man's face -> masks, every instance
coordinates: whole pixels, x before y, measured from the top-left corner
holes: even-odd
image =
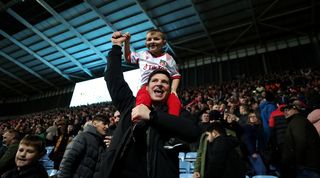
[[[147,89],[152,101],[155,102],[164,102],[167,98],[170,93],[170,81],[168,77],[164,74],[158,73],[160,74],[157,74],[153,75],[148,84]]]
[[[152,33],[147,33],[146,40],[146,46],[148,49],[150,53],[157,55],[157,54],[161,54],[162,52],[163,46],[164,46],[166,42],[162,37],[161,34],[162,36],[161,32],[150,32]]]
[[[201,122],[205,123],[209,122],[209,114],[207,113],[203,113],[201,118]]]
[[[3,143],[7,145],[10,145],[14,137],[14,135],[8,132],[5,132],[3,135]]]
[[[105,135],[105,130],[107,127],[105,123],[103,121],[95,120],[94,122],[93,120],[93,125],[96,129],[99,134],[101,135]]]
[[[212,106],[212,110],[219,110],[219,105],[215,104]]]
[[[213,132],[206,132],[207,136],[208,136],[207,139],[208,142],[212,142],[216,137],[217,136],[215,131],[211,131]]]
[[[284,114],[285,118],[288,118],[297,113],[299,112],[295,109],[293,108],[287,108],[289,109],[284,109]]]
[[[120,118],[120,112],[119,111],[115,111],[114,115],[114,119],[116,120],[114,120],[117,124],[119,122]]]
[[[35,148],[35,147],[28,145],[24,144],[20,144],[18,150],[16,154],[15,160],[17,168],[18,167],[23,167],[31,164],[40,158],[40,154]]]
[[[69,132],[71,132],[73,129],[73,125],[68,125],[67,130]]]
[[[250,123],[256,124],[258,121],[258,119],[256,115],[254,114],[249,114],[248,117]]]

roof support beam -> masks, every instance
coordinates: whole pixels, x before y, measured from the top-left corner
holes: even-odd
[[[176,48],[188,51],[193,52],[198,54],[199,53],[206,55],[208,55],[213,56],[214,54],[199,50],[196,50],[192,49],[179,46],[173,45],[174,48]]]
[[[13,59],[12,57],[1,51],[0,50],[0,55],[2,56],[13,63],[14,63],[25,70],[41,80],[50,85],[56,88],[57,88],[54,84],[50,82],[35,72],[28,67],[21,63],[17,60]]]
[[[317,21],[316,19],[317,13],[316,9],[317,5],[317,1],[316,0],[312,0],[312,1],[311,5],[312,3],[311,16],[311,23],[313,27],[311,30],[311,34],[314,35],[316,34]]]
[[[261,22],[260,23],[260,24],[265,26],[280,30],[287,32],[293,32],[300,35],[309,35],[306,33],[302,32],[291,29],[284,27],[282,27],[278,25],[274,25]]]
[[[262,13],[257,17],[259,19],[271,9],[275,4],[279,2],[279,0],[275,0],[265,9],[264,9]]]
[[[44,1],[42,0],[37,0],[38,3],[46,9],[49,13],[53,15],[54,18],[65,26],[73,33],[85,44],[98,55],[101,59],[102,60],[106,63],[107,60],[104,54],[103,54],[94,46],[86,39],[72,26],[60,15],[51,7]]]
[[[313,7],[311,6],[306,6],[304,7],[303,7],[289,11],[284,12],[279,14],[274,15],[262,18],[259,21],[260,22],[273,19],[276,18],[288,15],[299,12],[310,9],[311,8]],[[260,17],[258,18],[260,19]]]
[[[225,49],[222,54],[226,53],[236,42],[238,42],[239,39],[247,32],[253,27],[253,24],[250,25],[237,36],[237,38],[232,41]]]
[[[253,2],[252,0],[248,0],[250,11],[251,9],[251,14],[253,21],[254,28],[256,32],[256,35],[259,40],[259,43],[262,44],[262,40],[258,25],[258,20],[255,14],[254,5],[253,7]]]
[[[93,3],[93,2],[90,1],[92,0],[84,0],[85,3],[83,4],[85,4],[94,12],[95,12],[98,17],[103,20],[108,27],[112,29],[113,33],[114,32],[118,31],[118,29],[114,27],[114,25],[109,21],[105,18],[105,17]],[[132,46],[131,44],[130,46],[130,50],[134,52],[135,50]]]
[[[231,30],[232,30],[243,27],[248,26],[252,24],[252,22],[248,22],[246,23],[241,24],[237,25],[236,25],[226,28],[221,29],[210,33],[210,35],[214,35],[225,32]],[[184,40],[180,40],[172,44],[174,45],[177,46],[175,45],[186,43],[193,40],[197,40],[197,39],[206,37],[206,35],[204,34],[200,34],[202,35],[199,35],[191,37],[185,38]]]
[[[279,2],[279,0],[275,0],[257,17],[257,23],[261,24],[262,25],[266,26],[280,30],[288,32],[294,32],[300,35],[305,35],[307,34],[299,31],[297,31],[276,25],[269,24],[267,23],[263,23],[263,21],[269,20],[274,18],[283,16],[288,15],[292,13],[299,12],[307,9],[312,8],[312,6],[306,7],[304,7],[290,11],[280,14],[263,18],[261,17],[270,10],[275,4]],[[253,0],[249,0],[251,1]]]
[[[25,85],[34,90],[40,93],[42,93],[41,90],[38,89],[32,86],[23,80],[19,78],[13,74],[7,71],[1,67],[0,66],[0,71],[13,78]]]
[[[38,59],[49,67],[56,72],[66,79],[72,82],[72,81],[69,76],[66,76],[68,75],[62,73],[62,71],[57,68],[37,54],[31,50],[26,46],[12,37],[2,30],[0,28],[0,34],[2,35],[18,46],[26,51],[33,56]]]
[[[0,85],[2,85],[11,90],[21,95],[25,96],[27,96],[18,90],[5,83],[1,81],[0,80]]]
[[[99,10],[90,0],[84,0],[85,4],[86,5],[93,11],[97,14],[97,16],[105,22],[109,28],[111,28],[113,32],[118,31],[113,25],[111,22],[109,22]]]
[[[56,49],[61,53],[68,59],[78,66],[78,67],[86,73],[91,77],[93,77],[93,75],[91,72],[91,71],[84,67],[83,66],[79,61],[69,54],[63,49],[50,39],[37,29],[28,22],[18,14],[11,9],[8,9],[7,12],[16,19],[27,27],[39,36],[44,40],[48,42],[50,45]]]
[[[212,38],[212,37],[208,31],[198,11],[197,10],[195,5],[192,0],[189,0],[190,4],[191,2],[192,8],[196,14],[196,16],[198,19],[202,28],[205,32],[205,34],[210,41],[214,50],[215,55],[218,56],[218,52],[216,48],[216,46]]]
[[[140,0],[135,0],[136,3],[141,10],[146,16],[147,18],[151,23],[153,27],[153,28],[157,28],[157,26],[154,21],[150,18],[147,12],[144,8],[139,1]],[[170,43],[169,42],[168,40],[167,42],[167,46],[172,53],[176,56],[176,55],[173,49],[172,48]]]
[[[263,22],[267,20],[272,20],[270,19],[278,18],[283,16],[293,14],[291,13],[296,13],[302,11],[307,10],[311,8],[311,6],[306,6],[308,7],[304,7],[297,9],[289,11],[283,13],[270,16],[262,18],[261,18],[264,13],[260,14],[258,18],[259,19],[259,23]],[[224,32],[247,26],[252,25],[252,22],[247,22],[242,24],[233,26],[226,28],[221,29],[210,33],[210,35],[218,34]],[[172,44],[175,45],[175,46],[179,44],[186,43],[190,41],[195,40],[202,38],[203,38],[207,35],[202,34],[200,35],[186,38],[183,40],[178,41]],[[272,3],[272,6],[277,2],[279,1],[277,0]],[[271,4],[270,6],[266,9],[270,9],[271,8]],[[266,11],[267,10],[263,11],[266,12]]]
[[[1,2],[0,3],[0,12],[4,11],[16,4],[19,3],[24,2],[21,0],[12,0],[10,1],[5,4]]]
[[[85,3],[84,4],[88,6],[93,12],[95,12],[98,17],[103,20],[108,27],[112,29],[113,32],[115,32],[119,30],[115,27],[114,26],[111,22],[106,19],[106,18],[99,10],[94,4],[91,0],[84,0]],[[127,65],[126,60],[125,62],[125,58],[122,63],[123,68],[124,67],[135,68],[137,67],[131,65]],[[133,52],[137,51],[132,47],[132,46],[131,44],[130,46],[130,50]]]

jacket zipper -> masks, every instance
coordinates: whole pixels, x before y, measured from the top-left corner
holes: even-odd
[[[147,156],[146,154],[147,158],[147,177],[150,178],[151,173],[151,169],[150,165],[151,167],[150,162],[151,164],[150,157],[151,159],[150,152],[150,127],[149,127],[146,132],[147,136],[146,140],[147,146]]]

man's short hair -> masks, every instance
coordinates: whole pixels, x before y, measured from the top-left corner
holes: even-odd
[[[149,84],[150,81],[153,76],[157,74],[163,74],[167,76],[169,80],[169,84],[171,87],[172,80],[170,75],[168,71],[163,69],[157,69],[152,72],[151,73],[149,76],[147,84]]]
[[[95,115],[92,119],[92,121],[101,121],[105,124],[109,124],[110,122],[108,118],[106,116],[99,114],[100,115]]]
[[[211,123],[210,123],[207,128],[206,131],[208,132],[212,132],[213,130],[217,131],[220,135],[226,135],[226,130],[222,123],[218,121],[215,122]]]
[[[11,129],[7,131],[10,135],[13,135],[13,139],[19,141],[21,140],[21,136],[20,132],[17,131],[13,129]]]
[[[160,33],[161,34],[161,38],[164,40],[166,40],[166,36],[161,30],[157,29],[152,29],[148,31],[147,30],[147,34],[152,33],[150,34],[155,33]]]
[[[301,101],[297,100],[295,100],[290,103],[286,105],[280,109],[282,112],[287,109],[294,109],[300,112],[305,110],[305,109],[302,104]]]

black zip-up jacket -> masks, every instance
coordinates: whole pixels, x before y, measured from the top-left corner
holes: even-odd
[[[44,167],[38,162],[34,163],[36,164],[33,164],[23,167],[22,166],[20,170],[18,170],[16,166],[15,168],[9,171],[8,171],[1,176],[1,178],[48,178],[48,175]]]
[[[320,139],[318,134],[314,126],[308,121],[306,117],[299,113],[291,116],[287,119],[289,123],[285,134],[284,143],[282,153],[282,161],[283,165],[290,167],[301,168],[305,168],[312,169],[320,173]]]
[[[154,109],[150,114],[150,121],[140,123],[134,128],[131,119],[131,111],[135,104],[135,99],[128,85],[125,81],[121,69],[121,47],[114,45],[109,53],[107,69],[105,74],[105,78],[112,101],[121,114],[120,120],[115,131],[109,148],[107,152],[103,157],[100,173],[95,175],[96,178],[117,178],[126,176],[132,178],[138,177],[142,178],[146,177],[151,178],[179,178],[179,170],[178,151],[171,149],[165,149],[164,145],[168,142],[170,138],[175,137],[188,142],[192,142],[196,141],[200,134],[197,124],[192,121],[191,114],[185,111],[181,113],[179,117],[173,116],[166,113],[166,107]]]

